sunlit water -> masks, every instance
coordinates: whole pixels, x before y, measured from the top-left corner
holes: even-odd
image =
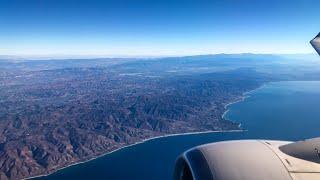
[[[224,140],[252,138],[286,140],[295,140],[320,136],[320,82],[277,82],[275,83],[270,83],[254,91],[247,94],[248,98],[243,101],[230,105],[228,113],[226,113],[225,118],[241,123],[243,128],[247,129],[247,132],[212,133],[204,134],[174,136],[156,139],[137,145],[126,148],[120,150],[92,161],[67,168],[48,176],[39,179],[57,179],[61,180],[72,179],[105,179],[116,180],[121,179],[158,180],[171,179],[172,174],[176,157],[184,151],[194,146],[207,143]]]

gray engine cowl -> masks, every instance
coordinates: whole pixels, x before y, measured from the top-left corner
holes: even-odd
[[[177,159],[173,177],[174,180],[258,180],[256,179],[263,180],[305,180],[320,179],[320,164],[303,159],[295,157],[282,151],[280,147],[289,144],[296,144],[291,142],[283,141],[255,140],[243,140],[241,141],[228,141],[204,145],[196,147],[185,152]]]

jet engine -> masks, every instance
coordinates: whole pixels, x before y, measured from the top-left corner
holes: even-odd
[[[297,142],[258,140],[227,141],[202,145],[187,151],[180,156],[177,160],[173,179],[176,180],[307,180],[320,179],[320,138],[316,138],[305,141]]]

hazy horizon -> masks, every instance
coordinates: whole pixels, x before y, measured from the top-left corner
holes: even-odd
[[[141,55],[133,56],[119,55],[115,56],[101,55],[0,55],[0,60],[54,60],[75,59],[113,59],[111,58],[120,59],[124,58],[123,59],[127,58],[132,59],[159,59],[163,58],[180,57],[186,57],[207,56],[228,55],[265,55],[287,57],[295,58],[304,57],[318,58],[317,54],[315,53],[296,53],[288,54],[266,53],[253,53],[247,52],[249,53],[227,53],[205,54],[201,54],[179,55],[163,55],[155,56]]]

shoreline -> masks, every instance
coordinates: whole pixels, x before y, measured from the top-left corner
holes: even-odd
[[[23,180],[27,180],[36,178],[45,177],[53,174],[61,170],[74,166],[88,162],[92,161],[98,158],[108,155],[126,148],[130,148],[130,147],[144,143],[152,140],[169,137],[177,136],[192,135],[203,134],[216,133],[237,132],[245,132],[249,130],[241,129],[237,129],[239,130],[228,130],[208,131],[191,132],[183,133],[179,133],[169,134],[158,136],[151,137],[149,138],[143,139],[132,144],[127,145],[116,149],[109,152],[103,153],[94,157],[78,162],[59,168],[47,174],[39,175],[26,178],[23,178]],[[222,119],[235,122],[225,117],[225,115],[231,110],[227,107],[233,104],[238,103],[243,101],[247,98],[250,97],[250,93],[251,93],[262,88],[266,86],[267,83],[263,83],[262,85],[256,88],[249,91],[245,92],[238,98],[231,102],[227,103],[224,107],[225,111],[224,112],[221,116]],[[241,123],[239,123],[239,128],[241,127]]]
[[[233,121],[225,117],[226,115],[230,110],[228,107],[232,105],[237,103],[242,102],[246,99],[249,98],[251,93],[253,93],[253,92],[263,88],[267,85],[266,84],[270,83],[271,82],[266,82],[268,83],[265,83],[258,87],[254,89],[243,93],[242,96],[241,96],[233,101],[224,105],[224,108],[225,110],[221,117],[223,118],[221,119],[232,121],[233,123]],[[241,123],[240,124],[241,126]]]
[[[164,135],[152,137],[151,138],[143,139],[132,144],[127,145],[111,151],[102,154],[92,158],[90,158],[87,160],[82,161],[71,164],[57,169],[50,173],[41,175],[34,176],[26,178],[22,178],[22,180],[28,180],[36,178],[45,177],[53,174],[61,170],[74,166],[92,161],[101,157],[109,155],[115,152],[119,151],[123,149],[129,148],[152,140],[163,138],[178,136],[191,135],[203,134],[218,133],[224,133],[241,132],[245,132],[248,130],[244,130],[238,129],[240,130],[225,130],[207,131],[192,132],[182,133],[177,133]]]

